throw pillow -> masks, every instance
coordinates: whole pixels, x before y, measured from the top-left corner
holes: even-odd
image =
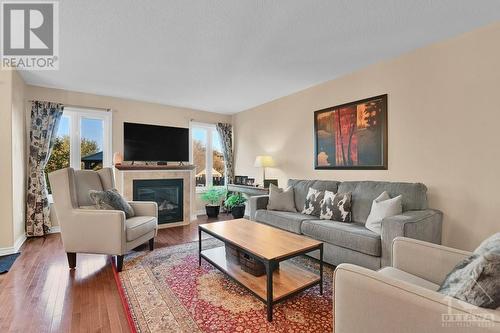
[[[314,216],[318,216],[320,215],[321,203],[322,200],[325,192],[310,187],[307,194],[303,210],[302,209],[302,214],[312,215]]]
[[[100,191],[90,190],[89,193],[90,199],[94,202],[97,209],[110,210],[120,210],[126,213],[126,218],[134,217],[135,213],[133,209],[127,201],[120,195],[116,189],[110,189],[112,190]]]
[[[284,211],[293,212],[297,212],[295,207],[294,196],[294,192],[292,187],[289,187],[285,190],[279,188],[273,184],[270,184],[269,191],[269,201],[267,207],[268,210]]]
[[[402,214],[402,194],[396,197],[391,199],[388,193],[385,190],[380,196],[373,200],[370,213],[366,221],[365,226],[368,229],[378,234],[381,234],[381,228],[382,220],[387,217],[398,215]]]
[[[447,276],[438,290],[441,293],[480,307],[495,309],[500,307],[500,246],[497,245],[500,238],[500,232],[489,238],[478,247],[470,257],[460,262]]]
[[[320,210],[320,219],[327,219],[336,221],[341,222],[351,222],[351,192],[343,193],[335,193],[331,191],[326,190],[324,193],[324,197],[321,203]]]
[[[495,249],[500,249],[500,232],[491,236],[482,242],[474,252],[475,254],[479,254],[480,255]]]

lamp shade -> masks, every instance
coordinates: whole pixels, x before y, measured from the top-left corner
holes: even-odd
[[[275,163],[272,157],[268,155],[260,155],[256,157],[254,165],[256,167],[271,167],[275,166]]]

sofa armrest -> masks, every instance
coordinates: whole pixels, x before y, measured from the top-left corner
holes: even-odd
[[[254,196],[250,197],[249,201],[250,217],[250,218],[253,222],[255,219],[255,215],[257,210],[262,209],[267,209],[267,207],[269,199],[269,195],[260,195],[258,196]]]
[[[335,333],[382,332],[386,333],[407,332],[500,332],[500,311],[480,308],[422,287],[388,277],[372,270],[349,264],[342,264],[337,267],[334,277],[334,317]]]
[[[134,210],[136,216],[153,216],[157,218],[158,218],[158,206],[156,202],[138,201],[130,201],[128,202]]]
[[[431,209],[423,210],[407,211],[402,214],[386,218],[382,220],[381,236],[382,242],[382,249],[381,266],[391,266],[392,243],[395,237],[407,237],[421,240],[437,244],[441,244],[442,224],[442,219],[443,215],[441,211]]]
[[[398,236],[393,242],[392,263],[393,267],[425,279],[439,285],[443,282],[447,274],[462,260],[470,256],[473,253],[422,241]]]
[[[73,209],[65,219],[59,219],[61,226],[61,235],[66,252],[98,253],[102,254],[119,255],[124,254],[126,238],[125,235],[126,230],[125,221],[126,219],[124,211],[112,210]]]

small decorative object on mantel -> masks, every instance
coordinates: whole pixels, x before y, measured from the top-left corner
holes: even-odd
[[[121,165],[123,162],[123,154],[120,152],[115,152],[113,155],[113,165]]]
[[[387,94],[365,99],[324,109],[314,112],[315,154],[315,169],[387,169],[388,163],[387,130]]]
[[[230,211],[235,219],[244,217],[245,209],[245,203],[247,200],[242,194],[238,192],[239,193],[234,193],[232,194],[226,199],[224,204],[226,208]]]
[[[255,179],[253,178],[248,178],[246,184],[246,185],[250,186],[254,186],[255,182]]]
[[[207,203],[205,207],[207,216],[211,218],[217,218],[220,211],[220,205],[223,199],[227,193],[225,189],[211,187],[204,191],[201,195],[201,199]]]
[[[277,187],[278,187],[278,180],[276,179],[265,179],[264,182],[264,188],[269,188],[271,183]]]

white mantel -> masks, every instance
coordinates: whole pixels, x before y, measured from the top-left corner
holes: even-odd
[[[189,224],[191,220],[196,219],[196,211],[194,207],[195,203],[195,189],[194,166],[190,165],[184,166],[121,166],[117,165],[114,169],[115,175],[115,181],[117,190],[128,200],[133,200],[133,180],[138,179],[183,179],[183,210],[183,221],[179,222],[162,224],[158,228],[166,228]]]

